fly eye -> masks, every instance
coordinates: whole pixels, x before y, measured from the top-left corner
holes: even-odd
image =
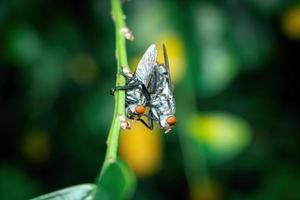
[[[136,113],[140,114],[144,114],[145,110],[145,107],[141,105],[139,105],[135,107],[135,109]]]
[[[167,118],[166,121],[170,126],[177,124],[176,123],[176,117],[175,116],[171,116]]]

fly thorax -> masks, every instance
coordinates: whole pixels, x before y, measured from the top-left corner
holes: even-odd
[[[168,102],[164,97],[160,102],[160,104],[159,109],[162,114],[169,114],[170,110],[170,108]]]
[[[151,99],[150,102],[152,106],[157,107],[160,103],[160,101],[159,96],[155,95],[151,95]]]
[[[128,97],[131,99],[134,99],[135,101],[139,101],[140,99],[145,98],[142,92],[142,88],[140,87],[135,87],[137,88],[127,90],[126,95]]]
[[[157,66],[157,71],[160,73],[158,74],[163,74],[167,73],[166,69],[164,65],[161,64]]]

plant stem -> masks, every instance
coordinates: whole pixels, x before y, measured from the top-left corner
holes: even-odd
[[[107,140],[107,149],[104,162],[100,173],[97,179],[97,183],[101,178],[103,173],[110,164],[116,162],[117,158],[119,140],[120,128],[121,123],[119,119],[120,116],[125,116],[125,91],[116,91],[115,94],[115,102],[114,113],[110,129]],[[116,51],[117,69],[116,82],[116,86],[123,86],[126,82],[124,77],[122,74],[122,68],[128,68],[127,54],[126,49],[126,40],[123,33],[121,31],[122,28],[127,27],[125,22],[120,0],[111,0],[112,10],[112,17],[114,21],[115,25],[116,39]]]

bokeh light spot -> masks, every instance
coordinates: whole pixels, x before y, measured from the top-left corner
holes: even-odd
[[[236,60],[232,53],[226,49],[213,46],[211,46],[204,49],[202,55],[201,64],[201,68],[199,76],[199,83],[200,91],[203,96],[210,96],[214,95],[223,90],[230,84],[234,77],[238,74],[239,70]]]
[[[299,40],[300,38],[300,5],[293,7],[285,12],[282,18],[282,26],[283,30],[288,37],[292,39],[296,39]]]
[[[208,181],[200,180],[202,181],[194,182],[192,184],[190,190],[190,199],[193,200],[216,200],[220,199],[221,196],[220,187],[216,182]]]
[[[143,124],[139,122],[135,122],[130,130],[122,130],[121,135],[119,150],[121,158],[127,161],[127,162],[132,168],[135,173],[140,177],[145,177],[150,176],[156,173],[160,168],[162,160],[163,153],[161,137],[158,130],[156,129],[152,131],[146,128]]]
[[[193,139],[199,143],[206,153],[209,159],[217,161],[224,161],[229,159],[240,153],[243,149],[249,145],[251,137],[251,132],[249,124],[245,120],[240,117],[235,116],[227,113],[216,112],[214,113],[208,113],[193,117],[190,121],[189,127],[189,131]]]
[[[21,63],[22,65],[27,64],[27,65],[32,64],[41,56],[42,50],[42,46],[41,41],[38,35],[34,29],[28,26],[19,26],[14,28],[13,28],[7,42],[8,48],[9,57],[10,57],[18,63]]]
[[[184,45],[182,40],[179,36],[179,35],[174,32],[169,32],[171,33],[165,33],[160,35],[157,40],[156,42],[158,50],[158,63],[164,63],[162,44],[165,44],[166,46],[167,51],[169,60],[171,77],[173,83],[177,83],[178,82],[184,77],[186,68],[186,61]]]
[[[0,169],[0,199],[6,200],[29,199],[36,195],[40,192],[39,189],[38,185],[36,182],[33,177],[29,177],[23,169],[10,165],[1,164]]]
[[[86,54],[82,54],[74,56],[71,60],[70,60],[68,68],[68,72],[70,77],[73,81],[79,85],[85,85],[90,84],[97,80],[99,73],[99,71],[97,65],[95,61],[90,55]]]
[[[22,141],[22,145],[21,146],[23,154],[30,160],[37,163],[42,163],[46,161],[50,158],[52,150],[52,144],[50,140],[50,138],[48,134],[42,131],[38,130],[32,130],[25,134],[25,135]]]

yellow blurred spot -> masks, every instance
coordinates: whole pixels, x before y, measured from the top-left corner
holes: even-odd
[[[97,79],[98,75],[98,68],[94,59],[87,54],[79,54],[71,59],[69,64],[68,67],[68,73],[71,79],[76,83],[80,85],[85,85],[89,84],[93,82]]]
[[[142,57],[136,56],[137,57],[132,57],[134,58],[130,59],[129,64],[130,62],[130,68],[133,73],[135,71],[137,66],[139,62]]]
[[[33,130],[25,134],[25,135],[22,141],[21,148],[21,149],[23,153],[26,157],[34,162],[40,163],[44,162],[48,160],[51,154],[52,150],[52,145],[49,137],[48,134],[38,130]]]
[[[145,127],[142,123],[136,121],[130,130],[122,130],[121,134],[119,150],[120,156],[125,160],[126,160],[129,165],[133,170],[139,177],[146,177],[152,175],[159,170],[161,165],[162,159],[162,146],[161,135],[157,129],[151,131]]]
[[[300,39],[300,5],[297,6],[292,8],[286,11],[286,13],[284,13],[282,20],[282,26],[283,30],[287,36],[293,39]]]
[[[220,190],[219,186],[215,183],[207,182],[200,182],[196,183],[192,183],[190,190],[190,199],[193,200],[216,200],[221,199],[220,196]]]
[[[162,47],[162,44],[165,44],[166,46],[167,51],[169,60],[171,77],[173,83],[179,82],[185,74],[186,64],[185,50],[184,47],[182,40],[176,33],[167,33],[169,34],[164,34],[160,36],[158,36],[158,39],[156,43],[158,50],[158,63],[164,63],[164,59]]]
[[[220,159],[229,158],[238,153],[250,143],[251,133],[249,125],[246,121],[239,117],[224,113],[219,113],[210,113],[198,116],[193,117],[189,122],[188,126],[189,132],[194,139],[206,147],[211,154]]]

